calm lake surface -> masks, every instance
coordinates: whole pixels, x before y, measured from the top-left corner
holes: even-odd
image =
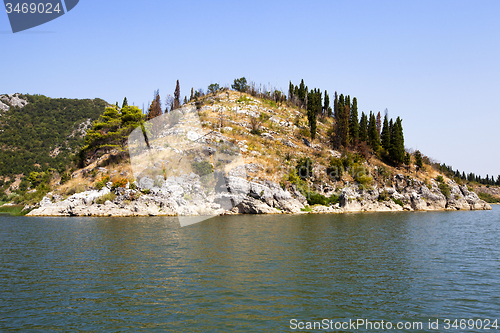
[[[493,332],[498,330],[458,329],[444,330],[443,319],[500,319],[500,206],[494,206],[492,211],[413,213],[366,213],[335,215],[271,216],[224,216],[181,228],[176,218],[37,218],[0,216],[0,331],[69,332],[137,332],[148,331],[171,332],[276,332],[305,331],[290,329],[290,319],[304,322],[328,319],[340,322],[362,318],[372,321],[424,322],[424,330],[391,330],[405,332]],[[428,321],[439,321],[439,330],[427,330]],[[350,333],[353,329],[331,330]]]

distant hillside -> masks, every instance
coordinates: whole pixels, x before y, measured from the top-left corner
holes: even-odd
[[[43,172],[51,168],[55,169],[60,172],[65,170],[70,163],[70,155],[75,153],[83,143],[83,138],[91,124],[103,113],[107,103],[101,99],[92,99],[79,100],[75,99],[51,98],[41,95],[32,95],[15,94],[11,95],[0,95],[0,179],[12,179],[13,175],[20,174],[29,175],[31,171]]]

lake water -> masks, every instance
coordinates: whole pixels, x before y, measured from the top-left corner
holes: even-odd
[[[336,215],[266,216],[251,215],[218,217],[181,229],[175,218],[35,218],[0,216],[0,331],[70,332],[284,332],[305,330],[294,329],[291,321],[297,325],[328,318],[335,332],[353,332],[352,328],[335,329],[334,324],[363,319],[373,322],[384,320],[393,323],[423,323],[423,329],[392,328],[393,332],[496,332],[473,327],[445,330],[445,319],[500,320],[500,206],[494,206],[492,211],[459,212],[365,213]],[[438,321],[438,330],[428,329],[428,323]],[[358,331],[383,331],[363,325]]]

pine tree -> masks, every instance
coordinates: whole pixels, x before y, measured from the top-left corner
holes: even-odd
[[[368,142],[370,147],[376,152],[380,146],[380,139],[378,135],[377,129],[376,120],[374,113],[370,111],[370,118],[368,126]]]
[[[376,121],[377,127],[377,131],[380,138],[381,135],[382,123],[381,116],[380,110],[377,115]]]
[[[349,122],[350,135],[352,142],[355,146],[358,143],[359,139],[359,131],[360,133],[358,118],[357,97],[353,97],[352,105],[350,115],[350,124]]]
[[[194,98],[194,90],[192,86],[191,91],[190,100],[188,101],[192,101]]]
[[[122,108],[125,108],[123,107],[128,106],[128,102],[126,97],[125,97],[122,104]]]
[[[177,80],[176,86],[174,94],[174,103],[173,108],[176,109],[180,107],[180,87],[179,80]]]
[[[390,147],[390,132],[388,118],[385,114],[383,126],[381,134],[381,143],[383,148],[387,151],[389,151]]]
[[[397,164],[402,164],[404,161],[405,152],[404,145],[404,139],[401,119],[398,117],[393,125],[393,129],[391,135],[391,145],[389,153],[391,159]]]
[[[183,104],[187,104],[188,103],[187,98],[187,96],[185,96],[184,99]]]
[[[368,119],[365,113],[363,111],[361,117],[361,118],[359,126],[359,140],[362,142],[367,142],[368,140],[367,128],[368,126]]]

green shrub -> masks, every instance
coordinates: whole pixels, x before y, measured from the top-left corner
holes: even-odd
[[[372,183],[373,179],[371,176],[367,175],[367,171],[365,167],[356,163],[353,166],[352,173],[353,177],[359,184],[364,186],[369,185]]]
[[[394,202],[402,207],[404,207],[404,203],[399,199],[392,198],[392,199]]]
[[[200,162],[193,162],[191,165],[194,173],[202,177],[209,174],[213,173],[213,167],[211,163],[207,161],[204,161]]]
[[[447,198],[449,198],[451,194],[451,189],[449,185],[443,182],[444,183],[439,183],[439,185],[438,186],[441,191],[442,194]]]
[[[312,191],[305,193],[305,196],[309,205],[318,205],[316,204],[327,206],[330,204],[335,204],[339,202],[339,197],[335,195],[330,196],[332,197],[327,197],[316,192]]]
[[[142,193],[145,194],[150,194],[150,189],[145,189],[141,190]]]
[[[106,184],[110,179],[109,175],[104,175],[106,176],[101,177],[98,181],[94,183],[94,187],[98,190],[101,190]]]
[[[263,122],[267,122],[270,118],[271,117],[267,114],[263,112],[261,112],[259,118],[260,121]]]
[[[445,182],[444,181],[444,179],[442,175],[440,175],[436,177],[435,180],[441,183]]]
[[[390,198],[389,194],[388,194],[387,190],[383,190],[383,191],[379,193],[378,201],[381,202],[389,200]]]
[[[310,206],[306,206],[303,208],[301,208],[301,211],[308,212],[312,212],[312,208]]]
[[[111,201],[115,200],[116,196],[113,192],[111,192],[100,197],[95,200],[96,205],[97,204],[104,204],[107,200]]]

